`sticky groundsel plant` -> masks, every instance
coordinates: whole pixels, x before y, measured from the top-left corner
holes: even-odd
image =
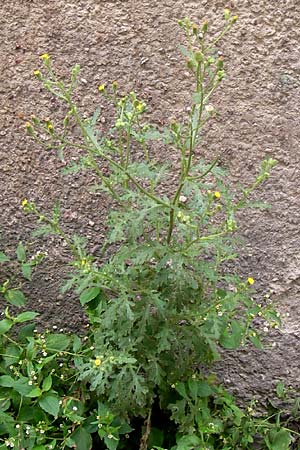
[[[275,160],[264,160],[255,181],[238,193],[227,185],[225,173],[217,159],[205,161],[201,152],[201,142],[204,126],[217,113],[211,103],[213,94],[225,77],[224,58],[217,52],[217,44],[238,19],[226,9],[224,30],[210,38],[206,21],[199,27],[186,19],[178,22],[186,35],[187,47],[181,49],[194,82],[190,111],[184,119],[161,129],[148,122],[145,113],[148,106],[133,93],[121,95],[117,83],[99,86],[99,92],[114,106],[115,116],[109,119],[109,130],[104,134],[99,125],[99,110],[90,118],[84,118],[73,98],[78,81],[79,65],[72,69],[70,82],[66,83],[57,77],[48,54],[41,55],[45,68],[33,72],[49,92],[65,105],[65,117],[62,124],[34,116],[26,123],[27,133],[49,151],[57,151],[61,159],[67,151],[77,150],[79,163],[70,166],[67,172],[92,171],[98,178],[97,189],[111,197],[112,205],[107,217],[108,232],[97,257],[89,255],[81,237],[67,235],[59,219],[59,207],[49,217],[32,201],[24,199],[22,205],[25,212],[34,214],[40,223],[39,233],[53,233],[63,237],[71,250],[73,271],[64,289],[74,289],[90,320],[90,331],[85,337],[67,336],[61,333],[27,331],[20,342],[12,340],[14,350],[8,355],[5,348],[12,338],[2,332],[3,350],[1,389],[15,398],[4,406],[3,446],[41,450],[51,448],[88,450],[92,448],[138,448],[142,450],[163,445],[173,449],[220,449],[228,442],[236,448],[249,448],[256,433],[262,433],[266,448],[276,450],[276,432],[280,432],[288,449],[290,432],[270,423],[263,428],[235,406],[233,399],[210,379],[205,379],[202,371],[219,358],[219,348],[235,349],[249,341],[260,348],[259,334],[254,324],[259,317],[276,326],[280,321],[271,306],[256,304],[252,299],[254,279],[250,276],[245,279],[226,270],[226,262],[237,257],[234,235],[237,229],[236,211],[251,205],[250,196],[253,190],[268,178]],[[160,161],[156,150],[158,141],[168,154],[174,153],[181,163],[176,182],[169,183],[175,172],[168,163]],[[251,423],[246,439],[243,422]],[[80,131],[80,137],[75,140],[74,126]],[[9,318],[13,327],[18,321],[15,317]],[[157,418],[161,416],[165,420],[163,428]]]

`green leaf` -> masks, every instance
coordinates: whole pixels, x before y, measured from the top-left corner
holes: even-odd
[[[4,319],[0,321],[0,335],[1,335],[7,332],[13,325],[13,321],[9,319]]]
[[[279,382],[276,386],[276,393],[279,398],[284,398],[286,391],[284,382]]]
[[[9,408],[11,403],[11,399],[9,397],[8,399],[7,391],[5,389],[1,389],[0,394],[0,409],[1,411],[5,411]]]
[[[198,392],[197,390],[198,397],[209,397],[211,394],[212,396],[213,391],[209,384],[203,381],[199,381],[201,382],[198,382]]]
[[[271,430],[268,437],[269,437],[269,443],[268,441],[266,442],[268,446],[269,450],[289,450],[291,441],[292,441],[290,432],[286,430],[282,429],[278,430],[280,431]]]
[[[69,345],[72,338],[64,334],[51,334],[46,337],[46,349],[50,351],[60,352],[65,350]]]
[[[194,93],[192,99],[192,100],[194,104],[198,104],[201,103],[202,97],[201,93]]]
[[[21,327],[20,331],[18,335],[18,341],[20,342],[26,342],[28,337],[32,337],[34,334],[34,330],[36,325],[35,323],[31,323],[29,324],[24,325],[26,326]]]
[[[52,385],[52,379],[51,375],[49,375],[43,380],[42,387],[43,392],[49,391],[51,389]]]
[[[0,263],[6,262],[10,260],[9,259],[5,254],[6,253],[0,252]]]
[[[187,435],[180,438],[177,444],[176,450],[192,450],[196,448],[200,448],[201,443],[200,439],[197,436],[193,435]]]
[[[75,352],[75,353],[79,351],[80,350],[82,346],[81,345],[81,341],[80,339],[76,334],[73,339],[73,352]]]
[[[119,439],[114,438],[110,438],[106,435],[105,437],[104,435],[104,441],[108,449],[109,450],[116,450],[118,446],[119,442]]]
[[[6,300],[13,305],[19,307],[24,306],[26,302],[26,299],[22,291],[18,290],[11,289],[7,291],[5,295]]]
[[[76,449],[79,450],[90,450],[92,447],[92,439],[90,433],[87,432],[84,428],[80,426],[72,433],[70,437],[74,442],[76,445]]]
[[[93,287],[85,290],[80,296],[80,301],[81,305],[84,305],[92,300],[99,295],[99,294],[101,290],[99,287]]]
[[[25,248],[22,243],[23,242],[19,242],[19,243],[16,250],[17,257],[19,262],[24,262],[26,259],[26,253]]]
[[[5,387],[13,387],[15,383],[15,381],[11,376],[7,375],[3,375],[1,376],[0,377],[0,386]]]
[[[58,415],[60,407],[60,398],[57,396],[53,394],[45,394],[40,398],[39,403],[40,407],[46,412],[56,418]]]
[[[40,397],[42,394],[42,390],[38,387],[33,388],[30,392],[29,392],[25,395],[26,397],[33,398]]]
[[[25,279],[26,278],[27,280],[31,280],[32,270],[31,265],[27,263],[25,263],[21,265],[22,273]]]
[[[225,348],[228,349],[237,349],[241,344],[242,338],[244,333],[244,329],[238,321],[234,320],[231,322],[231,326],[229,330],[226,329],[223,334],[220,340],[221,345]]]
[[[40,314],[32,311],[27,311],[18,315],[15,319],[16,323],[21,323],[32,320]]]
[[[184,383],[180,382],[176,384],[176,390],[183,398],[188,399],[188,397]]]
[[[258,335],[256,333],[255,335],[251,334],[249,337],[249,339],[254,346],[259,349],[263,349],[263,346],[260,339]]]

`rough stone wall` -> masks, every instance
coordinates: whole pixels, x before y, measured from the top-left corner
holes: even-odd
[[[254,176],[261,160],[266,156],[272,156],[279,161],[269,182],[255,195],[273,204],[272,209],[264,211],[249,210],[241,216],[241,235],[244,240],[239,270],[246,276],[250,275],[257,280],[259,298],[269,293],[283,315],[283,328],[269,339],[268,348],[262,352],[249,348],[227,354],[220,370],[225,380],[243,399],[253,395],[265,397],[280,378],[294,386],[298,386],[300,370],[298,359],[300,328],[298,316],[300,310],[299,219],[299,201],[300,73],[300,0],[131,0],[127,1],[85,0],[52,0],[2,0],[0,7],[0,27],[2,34],[0,49],[1,104],[0,109],[0,186],[2,243],[13,249],[19,238],[30,241],[31,219],[23,216],[19,206],[23,197],[31,199],[50,211],[56,198],[61,202],[64,222],[68,231],[83,233],[91,239],[92,249],[103,235],[103,219],[105,199],[100,195],[90,194],[88,187],[93,178],[80,176],[63,178],[60,173],[63,164],[33,143],[24,133],[23,121],[33,113],[54,118],[60,116],[60,106],[42,90],[32,74],[39,64],[39,55],[46,52],[52,55],[55,66],[63,77],[76,62],[82,66],[80,94],[83,111],[92,111],[101,101],[96,89],[100,83],[116,80],[124,90],[135,90],[147,98],[154,122],[163,124],[186,108],[191,85],[176,45],[183,39],[176,20],[188,15],[195,23],[206,19],[217,25],[222,20],[224,7],[231,7],[240,18],[236,27],[222,44],[229,75],[214,101],[222,117],[208,127],[203,149],[206,155],[215,155],[224,150],[223,162],[230,170],[232,181],[247,182]],[[58,323],[79,328],[84,321],[75,300],[59,293],[61,278],[66,271],[67,252],[54,238],[38,242],[49,254],[47,261],[38,272],[28,293],[34,307],[41,312],[41,320],[50,324]]]

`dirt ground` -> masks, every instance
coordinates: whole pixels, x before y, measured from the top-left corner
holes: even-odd
[[[61,75],[65,76],[76,62],[82,66],[80,92],[82,110],[91,112],[102,102],[96,87],[101,83],[116,80],[124,91],[134,90],[148,102],[153,122],[163,125],[186,108],[191,83],[177,47],[183,38],[176,19],[188,16],[196,23],[205,19],[217,25],[223,20],[223,7],[230,7],[240,17],[235,29],[222,45],[229,76],[213,100],[222,117],[208,127],[202,152],[211,156],[224,152],[223,163],[230,171],[231,181],[247,183],[256,174],[260,161],[266,156],[279,160],[270,180],[255,196],[272,203],[272,209],[264,211],[249,210],[241,216],[242,255],[238,269],[245,277],[251,276],[257,280],[258,300],[269,294],[283,315],[283,329],[270,337],[264,352],[249,348],[227,354],[218,371],[223,380],[242,400],[254,396],[260,399],[270,394],[278,380],[299,388],[300,325],[299,321],[300,305],[299,231],[300,219],[299,197],[300,85],[300,0],[125,0],[121,1],[91,0],[2,0],[0,6],[1,41],[0,46],[0,140],[0,156],[1,244],[12,251],[19,239],[32,243],[34,247],[48,251],[48,258],[37,273],[29,290],[30,306],[41,312],[41,321],[50,325],[56,324],[79,329],[85,322],[76,299],[60,293],[61,279],[66,272],[67,252],[55,239],[38,240],[30,235],[34,225],[31,218],[23,215],[19,204],[24,197],[33,200],[49,212],[57,198],[61,203],[65,228],[71,235],[74,231],[88,236],[92,251],[103,236],[103,219],[107,205],[102,195],[89,193],[90,180],[87,176],[65,177],[61,175],[62,165],[51,151],[47,153],[24,134],[24,121],[32,114],[58,118],[60,106],[45,93],[33,75],[33,70],[41,66],[39,55],[48,52]]]

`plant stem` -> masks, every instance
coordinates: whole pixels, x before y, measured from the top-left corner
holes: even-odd
[[[148,416],[145,422],[146,428],[146,429],[141,439],[140,444],[139,450],[147,450],[148,448],[148,442],[151,430],[151,416],[152,410],[150,407],[149,411]]]

